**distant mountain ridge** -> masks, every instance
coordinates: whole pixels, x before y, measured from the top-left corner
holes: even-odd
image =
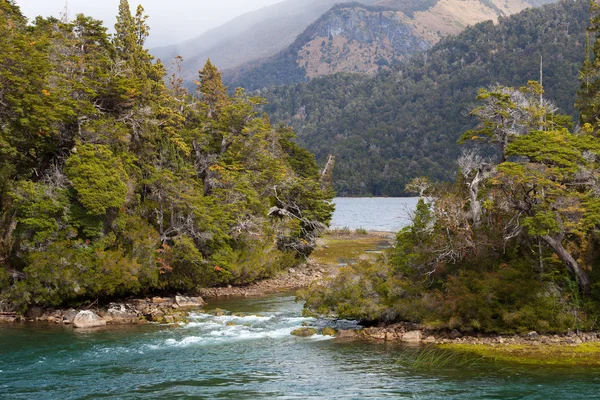
[[[241,86],[252,91],[271,86],[287,85],[305,81],[320,76],[341,72],[349,72],[373,74],[416,53],[429,49],[443,37],[461,32],[468,25],[487,20],[497,21],[501,17],[514,14],[532,6],[553,2],[553,0],[380,0],[370,5],[357,2],[336,5],[307,28],[288,48],[269,58],[250,62],[240,67],[225,71],[224,78],[231,87]]]
[[[265,109],[272,121],[290,123],[298,134],[299,142],[317,156],[319,162],[325,163],[329,154],[336,156],[336,165],[333,175],[334,183],[339,195],[402,196],[407,183],[415,177],[424,176],[441,181],[454,179],[460,148],[457,141],[461,134],[473,127],[476,121],[467,115],[477,104],[477,89],[498,83],[516,87],[526,85],[528,80],[539,79],[540,55],[544,60],[544,95],[556,103],[561,113],[574,114],[573,100],[579,84],[578,75],[584,58],[585,34],[589,17],[587,0],[563,0],[556,4],[530,9],[500,20],[498,24],[484,22],[468,28],[458,35],[445,38],[428,51],[416,54],[408,60],[372,76],[357,74],[340,73],[316,78],[306,83],[271,88],[260,93],[269,101]]]
[[[220,70],[233,68],[255,60],[271,56],[284,49],[291,44],[301,32],[324,13],[337,3],[345,2],[343,0],[288,0],[242,15],[228,22],[197,37],[178,44],[151,49],[151,55],[161,59],[168,67],[175,56],[182,56],[184,60],[181,73],[182,77],[187,80],[196,79],[198,71],[204,64],[209,57]],[[377,0],[364,0],[365,5],[372,3]]]

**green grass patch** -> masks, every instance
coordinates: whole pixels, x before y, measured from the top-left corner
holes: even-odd
[[[509,344],[505,345],[455,344],[445,344],[437,346],[439,349],[452,351],[458,354],[468,354],[500,362],[528,365],[584,366],[600,366],[600,343],[586,343],[578,345],[525,345]]]
[[[336,235],[326,235],[320,240],[317,248],[313,253],[311,258],[320,264],[331,265],[350,264],[362,260],[375,260],[383,249],[391,246],[391,239],[378,235],[354,235],[341,237]]]
[[[495,361],[492,358],[464,352],[459,352],[447,349],[442,349],[435,346],[427,346],[412,352],[405,352],[401,358],[397,362],[397,363],[410,368],[421,369],[439,369],[447,367],[457,368],[468,368]]]

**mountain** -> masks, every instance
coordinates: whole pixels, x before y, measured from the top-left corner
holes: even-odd
[[[232,68],[254,60],[271,56],[289,46],[301,32],[335,4],[344,1],[336,0],[287,0],[240,16],[221,26],[211,30],[197,37],[175,45],[151,49],[151,54],[168,65],[178,55],[184,58],[181,74],[184,79],[189,80],[196,79],[198,71],[205,63],[208,58],[222,70]],[[364,4],[370,4],[376,0],[365,0]]]
[[[521,0],[380,0],[372,6],[357,2],[336,5],[310,26],[286,49],[267,59],[260,59],[226,71],[224,77],[231,87],[239,86],[252,90],[278,85],[287,85],[338,72],[351,72],[373,74],[405,59],[411,55],[428,49],[443,37],[461,32],[468,25],[487,20],[497,21],[501,17],[513,14],[543,2],[548,3],[552,0],[533,1]]]
[[[342,73],[318,78],[289,87],[277,87],[261,92],[269,103],[265,109],[274,121],[291,123],[298,133],[300,142],[316,154],[320,162],[324,162],[328,154],[336,155],[336,166],[333,177],[339,195],[403,195],[405,184],[415,177],[428,176],[435,180],[454,180],[459,149],[456,141],[464,131],[473,127],[475,121],[467,115],[477,104],[477,89],[497,83],[518,87],[539,78],[540,55],[544,60],[544,82],[547,98],[554,100],[563,113],[574,114],[573,101],[578,84],[578,75],[584,57],[585,33],[588,20],[588,0],[574,0],[525,10],[517,15],[499,18],[499,23],[484,22],[468,28],[458,35],[445,38],[431,49],[374,76]]]

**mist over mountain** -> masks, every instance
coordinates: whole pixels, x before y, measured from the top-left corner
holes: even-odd
[[[168,65],[175,56],[181,56],[184,60],[181,73],[182,77],[187,80],[195,79],[198,71],[208,58],[221,70],[230,69],[251,61],[271,56],[284,49],[296,40],[296,37],[336,3],[345,2],[338,0],[287,0],[280,3],[257,10],[238,17],[219,27],[211,30],[197,37],[175,45],[150,49],[151,53]],[[369,4],[373,3],[377,0],[366,0],[362,3]]]
[[[379,0],[368,4],[364,1],[336,5],[312,24],[286,49],[271,57],[254,61],[226,71],[223,77],[231,87],[241,86],[252,91],[271,86],[287,85],[305,81],[320,76],[343,72],[374,74],[417,53],[427,50],[445,36],[459,33],[466,27],[475,23],[488,20],[496,22],[499,18],[514,14],[534,5],[552,2],[552,0],[484,0]]]

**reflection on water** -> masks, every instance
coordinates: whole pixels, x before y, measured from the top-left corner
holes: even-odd
[[[373,231],[396,232],[406,226],[410,223],[408,216],[416,207],[419,198],[335,198],[334,203],[336,207],[331,226],[334,228],[340,228],[347,227],[353,230],[361,228]]]
[[[294,296],[280,296],[265,299],[231,300],[211,305],[230,311],[228,316],[216,316],[209,311],[194,314],[190,322],[174,327],[152,326],[118,329],[101,329],[80,334],[72,329],[0,326],[0,399],[170,399],[183,398],[206,399],[257,399],[262,398],[297,399],[377,399],[381,398],[432,399],[597,399],[600,376],[598,369],[521,367],[493,364],[456,368],[451,365],[440,368],[421,369],[399,362],[416,350],[395,344],[349,342],[317,335],[311,338],[298,338],[290,335],[290,331],[307,323],[322,327],[331,322],[301,317],[301,304],[294,303]],[[354,324],[346,320],[337,327],[349,328]]]

